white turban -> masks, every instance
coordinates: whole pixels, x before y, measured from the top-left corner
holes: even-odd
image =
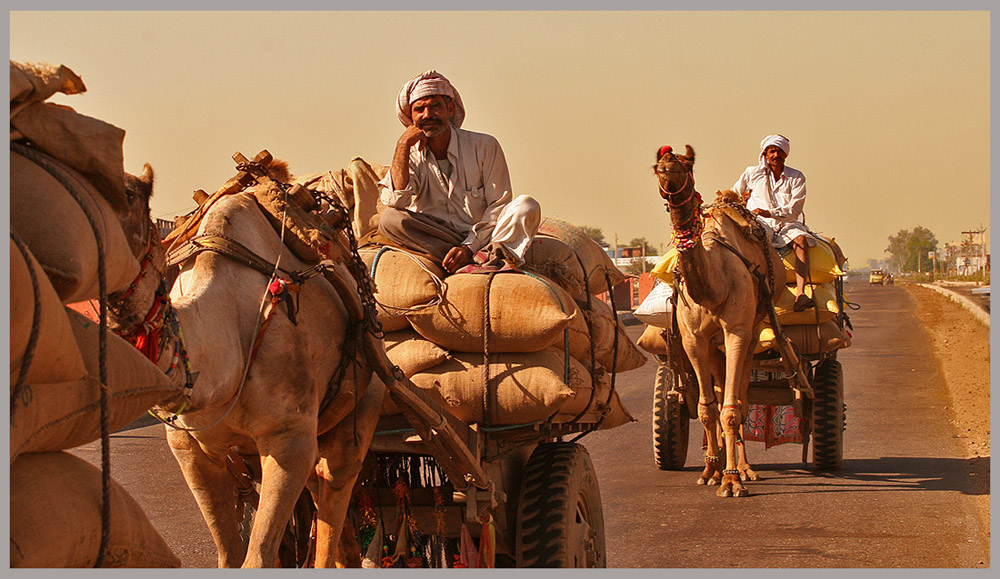
[[[787,156],[790,150],[790,147],[788,139],[782,135],[778,134],[774,134],[766,137],[762,140],[760,146],[761,150],[760,154],[762,158],[767,147],[772,146],[778,146]]]
[[[760,145],[761,151],[759,155],[759,162],[757,167],[753,173],[755,177],[761,175],[767,174],[768,170],[768,164],[763,152],[770,146],[777,146],[783,150],[786,155],[789,153],[790,147],[788,139],[782,135],[778,134],[774,134],[766,137],[762,140]]]
[[[397,97],[396,104],[397,116],[404,126],[409,126],[413,124],[411,117],[411,106],[414,101],[428,96],[439,95],[450,97],[455,104],[455,111],[451,118],[451,123],[456,127],[461,127],[465,116],[464,105],[458,92],[447,78],[433,70],[428,70],[412,79],[403,85]]]

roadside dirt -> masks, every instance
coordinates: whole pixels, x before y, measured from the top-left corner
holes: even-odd
[[[990,447],[990,367],[989,328],[974,318],[972,314],[950,299],[932,290],[906,283],[905,287],[916,303],[916,313],[931,337],[935,356],[939,363],[950,395],[949,418],[957,438],[963,441],[970,468],[969,475],[973,487],[980,498],[981,516],[988,530],[990,526],[990,471],[989,467]]]

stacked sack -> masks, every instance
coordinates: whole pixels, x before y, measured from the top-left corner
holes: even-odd
[[[87,567],[96,564],[101,534],[101,471],[63,451],[100,439],[100,326],[66,306],[99,297],[98,254],[104,253],[107,293],[125,289],[138,274],[140,267],[129,246],[119,218],[126,210],[122,145],[125,131],[44,100],[56,93],[75,94],[86,90],[80,78],[67,68],[11,62],[10,248],[11,520],[11,567]],[[179,392],[161,371],[126,341],[113,334],[106,335],[109,421],[112,432],[128,425],[152,406]],[[110,500],[112,522],[104,566],[179,567],[180,563],[127,492],[113,482]],[[43,164],[60,176],[57,180]]]
[[[796,294],[795,257],[793,248],[789,246],[777,249],[785,268],[785,285],[775,305],[777,317],[787,336],[802,354],[816,354],[849,347],[851,336],[837,325],[836,319],[843,305],[838,298],[835,285],[836,280],[843,275],[846,259],[834,239],[815,234],[817,245],[808,249],[810,272],[804,292],[816,301],[816,308],[798,312],[793,309]],[[669,320],[669,316],[658,315],[655,320],[668,320],[661,324],[654,321],[652,317],[639,319],[649,324],[638,342],[641,348],[653,354],[666,355],[665,342],[659,334]],[[650,272],[658,280],[657,286],[672,284],[679,253],[675,248],[667,252]],[[760,352],[776,346],[776,338],[770,324],[765,320],[757,329],[759,340],[756,352]],[[667,301],[661,309],[653,311],[670,313]]]
[[[358,250],[375,283],[378,318],[385,332],[386,354],[414,383],[462,421],[493,426],[532,424],[543,421],[596,423],[604,417],[600,428],[612,428],[634,420],[611,389],[611,374],[640,367],[647,357],[631,343],[611,306],[595,296],[608,290],[608,279],[613,284],[625,279],[603,250],[580,229],[561,221],[545,218],[519,272],[445,274],[441,266],[428,256],[374,243]],[[400,412],[387,397],[383,412],[391,415]],[[483,393],[488,382],[490,394]]]

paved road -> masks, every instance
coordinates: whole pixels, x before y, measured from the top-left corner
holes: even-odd
[[[905,290],[897,285],[877,288],[855,283],[847,296],[863,308],[851,313],[855,331],[854,345],[839,355],[844,367],[848,428],[845,435],[845,468],[836,474],[817,474],[801,461],[801,445],[784,445],[765,450],[762,443],[748,443],[750,458],[763,479],[750,486],[751,496],[743,499],[719,499],[712,488],[695,485],[701,448],[700,426],[693,422],[688,464],[682,472],[658,471],[652,458],[651,413],[654,363],[619,376],[618,388],[638,422],[583,438],[597,466],[605,514],[609,566],[623,568],[755,567],[760,568],[914,568],[983,567],[990,549],[971,494],[967,464],[947,424],[946,393],[928,342],[912,312],[913,304]],[[163,439],[163,426],[148,426],[114,434],[112,474],[137,500],[186,567],[213,567],[216,563],[214,545]],[[74,449],[75,453],[99,465],[98,443]],[[642,326],[628,327],[631,338],[637,338]]]
[[[743,499],[721,499],[708,487],[695,486],[702,454],[699,424],[693,423],[687,466],[680,472],[658,471],[653,463],[651,426],[652,388],[655,366],[650,364],[629,374],[641,379],[623,383],[624,402],[640,422],[585,438],[600,475],[608,538],[608,564],[617,567],[783,567],[806,568],[982,567],[988,556],[989,542],[977,517],[964,455],[947,422],[947,394],[926,337],[913,314],[913,304],[903,287],[850,286],[847,297],[863,307],[850,315],[855,329],[853,345],[838,356],[844,367],[848,427],[845,434],[845,469],[834,474],[817,474],[801,462],[801,445],[784,445],[765,450],[762,443],[748,443],[749,458],[764,479],[751,485],[751,496]]]

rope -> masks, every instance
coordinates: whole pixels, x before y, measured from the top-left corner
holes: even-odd
[[[40,288],[36,272],[29,257],[30,251],[16,232],[12,228],[10,232],[12,240],[25,258],[31,283],[34,303],[33,302],[32,324],[25,352],[22,358],[21,367],[10,400],[11,421],[13,419],[18,399],[23,396],[22,404],[27,407],[32,397],[31,387],[26,382],[28,372],[33,361],[34,353],[39,335],[41,311],[40,296]]]
[[[488,274],[484,291],[483,341],[484,347],[483,382],[484,386],[483,391],[483,423],[488,426],[492,426],[496,422],[495,417],[496,410],[490,402],[490,393],[491,388],[490,367],[489,334],[491,330],[490,317],[490,300],[491,288],[493,279],[498,272],[493,271]]]
[[[102,464],[102,525],[100,546],[94,568],[104,567],[110,536],[110,437],[108,391],[107,379],[108,375],[107,364],[107,300],[107,292],[105,242],[96,218],[83,200],[85,185],[79,181],[80,177],[62,166],[51,157],[39,151],[13,141],[10,149],[41,167],[60,183],[75,200],[87,218],[97,242],[99,299],[100,307],[99,342],[100,420]]]

